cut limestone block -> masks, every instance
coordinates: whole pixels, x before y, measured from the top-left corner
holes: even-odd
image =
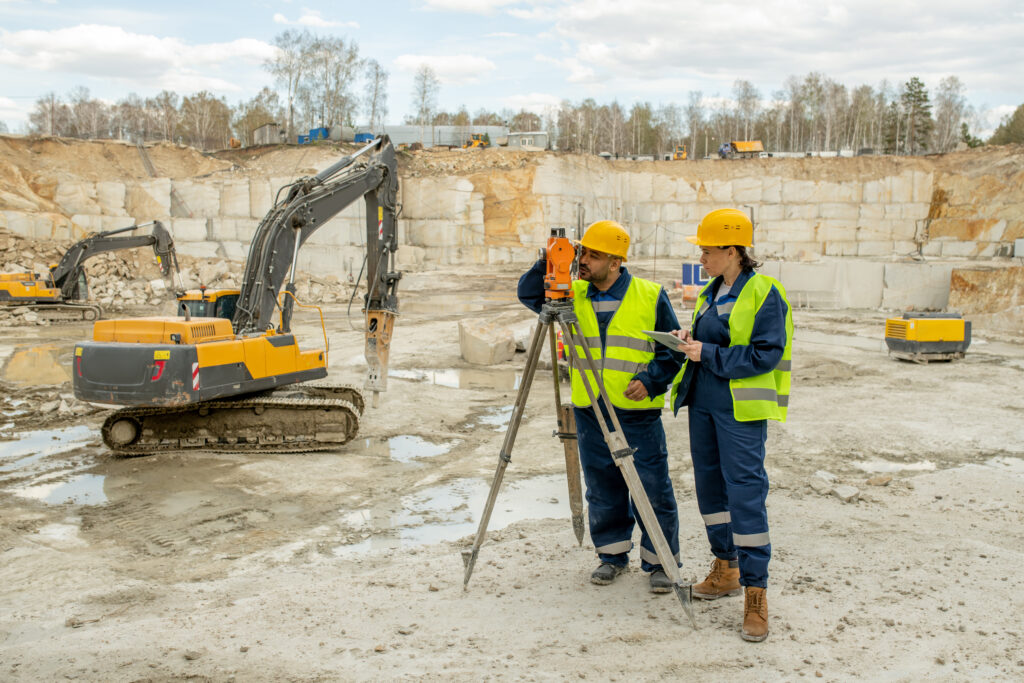
[[[463,359],[470,363],[484,365],[491,365],[511,360],[514,356],[516,348],[516,342],[514,330],[509,326],[495,320],[461,320],[459,324],[459,334],[461,355]]]

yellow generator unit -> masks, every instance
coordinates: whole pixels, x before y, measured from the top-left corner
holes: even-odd
[[[937,313],[907,312],[900,318],[890,318],[886,320],[885,341],[891,356],[901,359],[922,363],[939,360],[945,361],[963,358],[971,340],[971,323],[955,313]]]

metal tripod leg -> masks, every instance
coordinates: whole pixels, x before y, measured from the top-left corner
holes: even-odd
[[[636,469],[633,456],[635,449],[631,448],[624,437],[618,418],[608,396],[600,374],[596,371],[591,353],[585,339],[575,329],[575,317],[560,316],[557,321],[563,332],[563,339],[568,340],[567,348],[572,348],[572,353],[578,362],[577,367],[583,374],[583,382],[598,422],[615,463],[619,467],[664,571],[673,583],[675,593],[694,629],[698,628],[692,610],[692,585],[683,582],[676,560],[665,537]],[[591,383],[587,380],[588,374],[593,378],[601,398],[607,408],[615,431],[611,432],[606,424]],[[579,355],[578,348],[583,348],[583,355]]]
[[[500,453],[497,467],[484,510],[480,520],[475,540],[471,550],[462,552],[465,567],[464,590],[471,576],[482,544],[484,540],[489,522],[504,473],[511,459],[512,450],[539,359],[545,333],[551,325],[550,319],[541,314],[531,340],[524,375],[516,399]]]
[[[560,382],[554,324],[549,326],[550,354],[552,362],[555,402],[558,428],[554,433],[561,441],[563,445],[570,506],[574,533],[580,546],[584,537],[583,500],[581,481],[581,468],[579,456],[574,412],[571,404],[563,405],[561,401]]]

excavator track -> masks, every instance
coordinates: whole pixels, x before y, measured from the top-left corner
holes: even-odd
[[[38,314],[40,318],[50,322],[74,322],[99,320],[102,316],[102,310],[98,305],[86,304],[57,303],[59,304],[27,304],[22,307]]]
[[[233,453],[293,453],[329,450],[343,445],[356,436],[362,407],[340,398],[281,396],[279,391],[269,395],[230,400],[214,400],[181,406],[163,407],[136,407],[117,410],[105,420],[101,431],[104,444],[118,455],[138,455],[180,451],[199,450]]]

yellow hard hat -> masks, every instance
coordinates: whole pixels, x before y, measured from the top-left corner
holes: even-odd
[[[626,261],[630,240],[629,235],[621,225],[615,221],[609,220],[602,220],[591,224],[586,230],[580,244],[592,250],[608,254]]]
[[[732,208],[725,208],[710,212],[703,219],[698,227],[696,236],[687,237],[688,241],[699,246],[717,246],[721,247],[734,246],[753,247],[753,228],[750,218],[742,211]]]

